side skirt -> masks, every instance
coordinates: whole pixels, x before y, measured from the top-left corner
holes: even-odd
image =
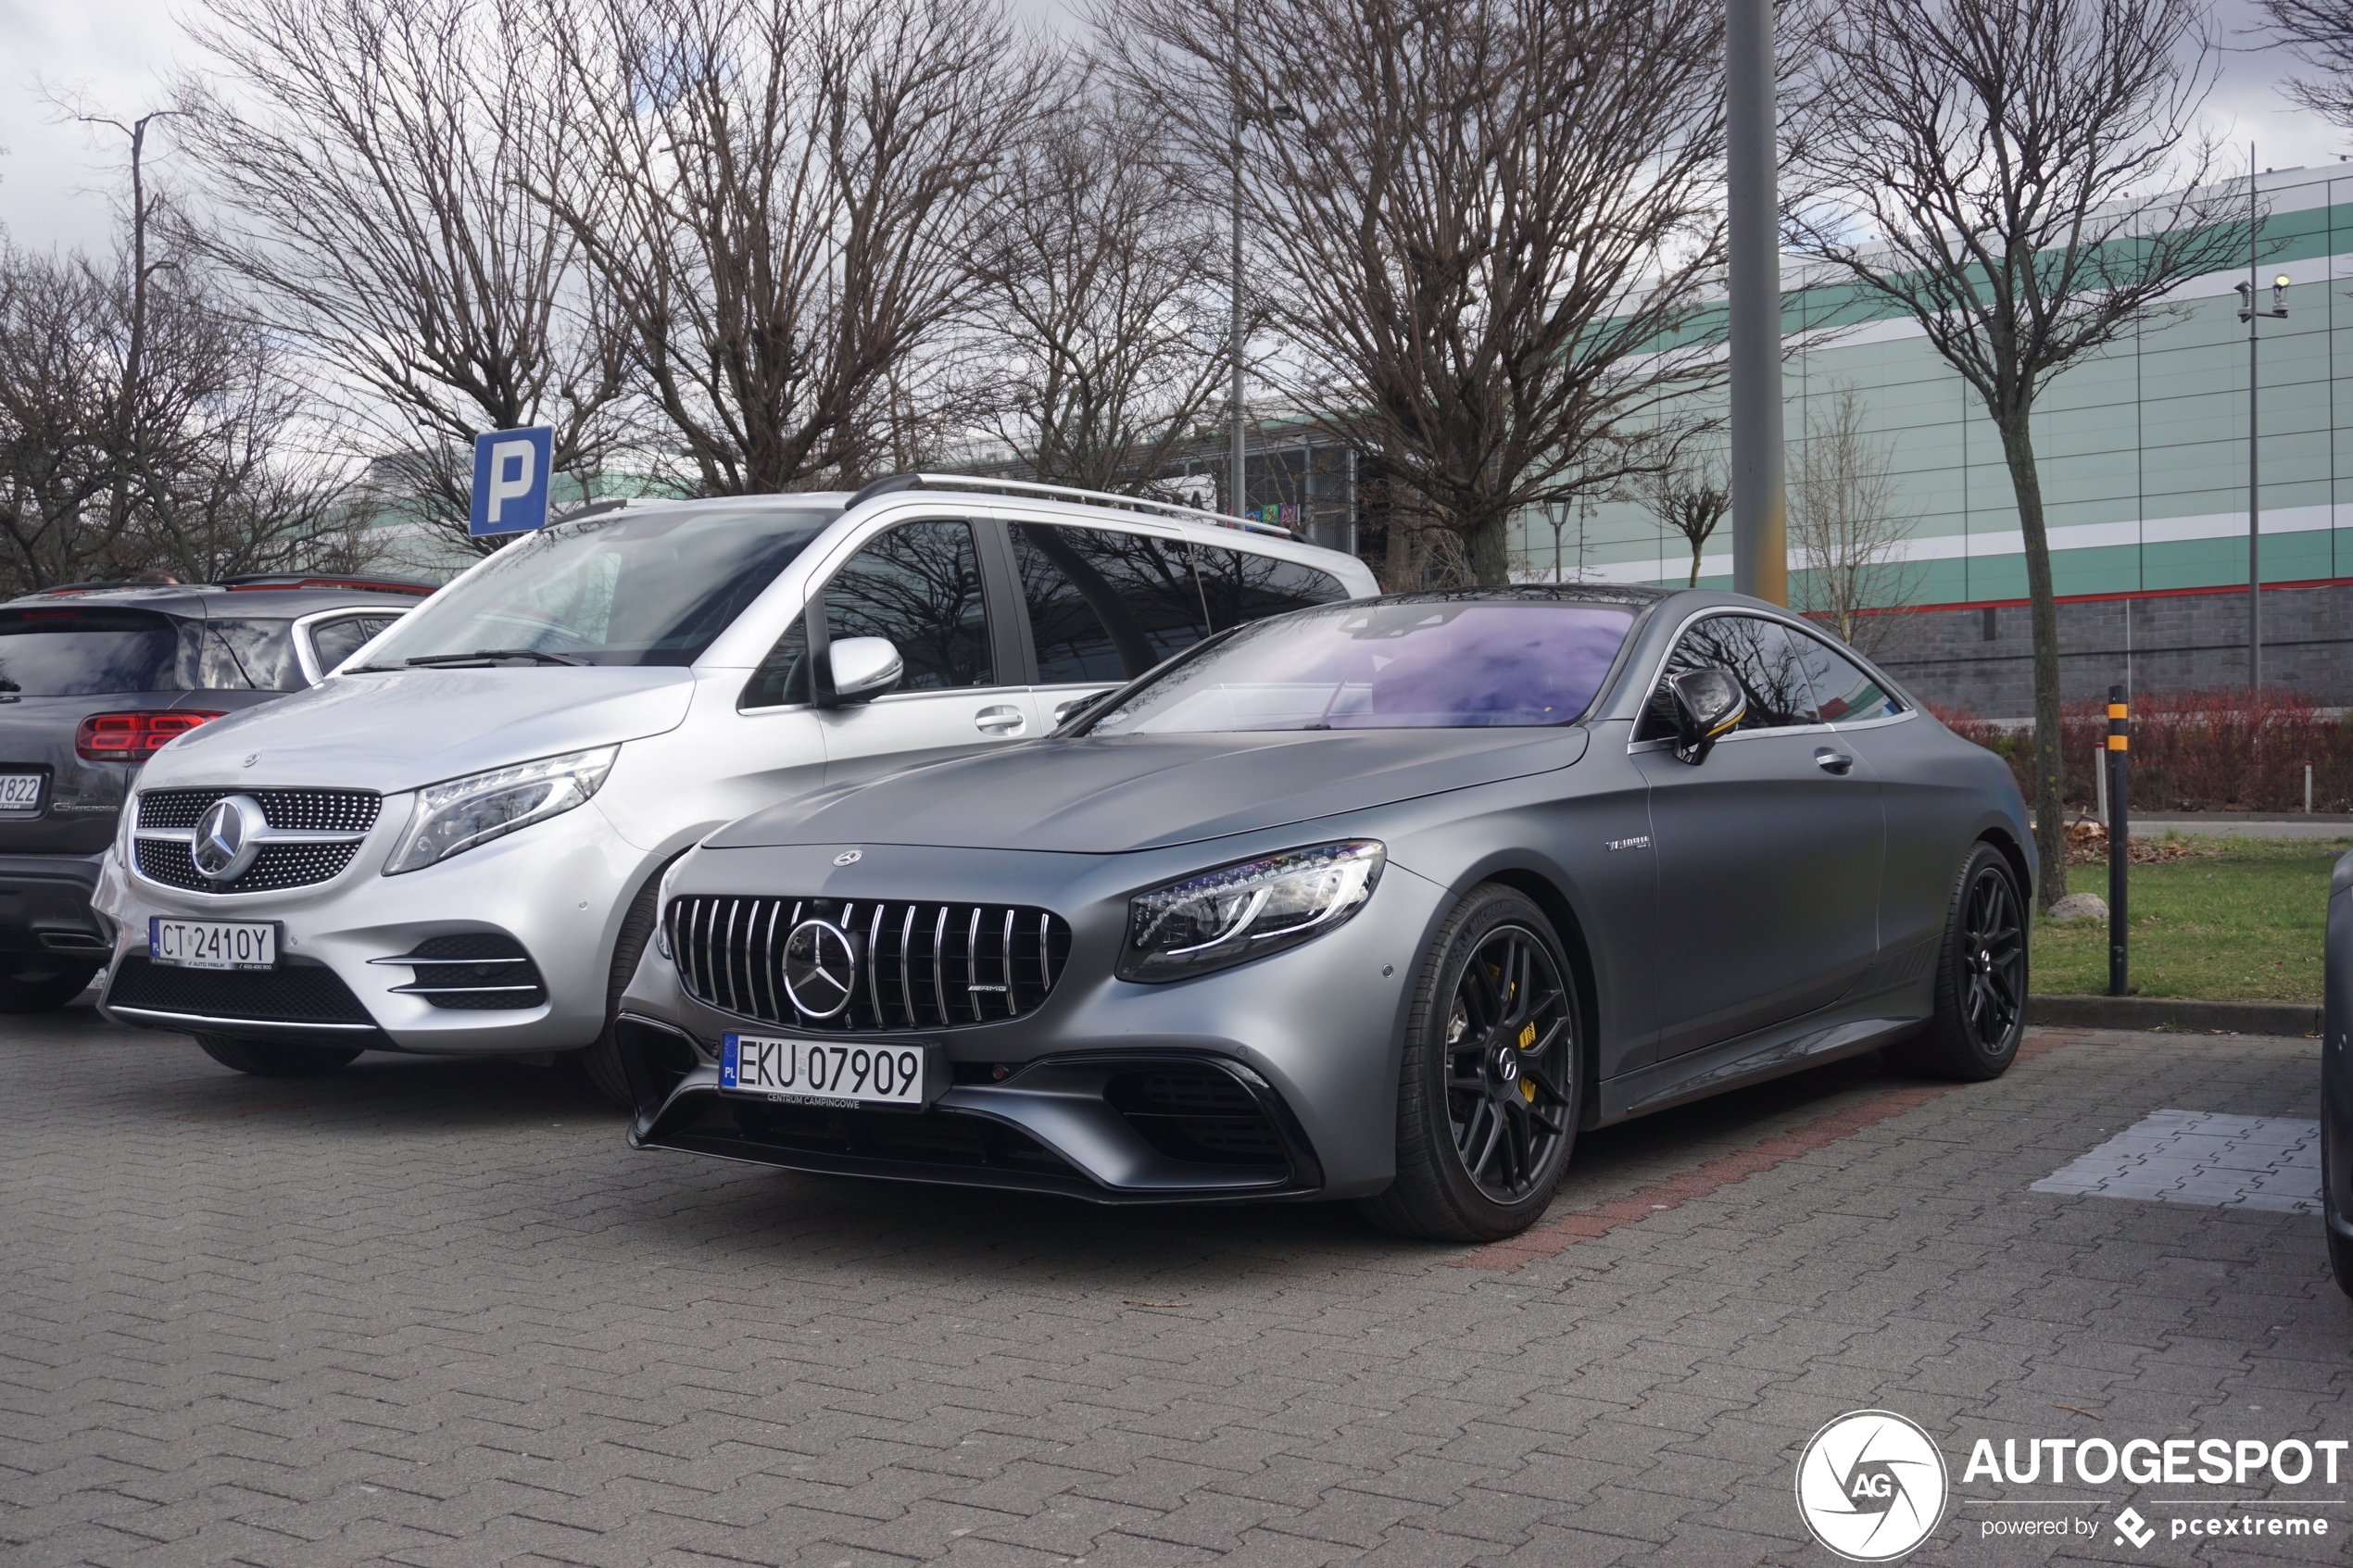
[[[1794,1031],[1787,1025],[1681,1055],[1608,1080],[1599,1085],[1599,1112],[1592,1125],[1606,1125],[1697,1100],[1734,1088],[1815,1068],[1900,1040],[1926,1025],[1927,1016],[1851,1018],[1831,1023],[1800,1021]]]

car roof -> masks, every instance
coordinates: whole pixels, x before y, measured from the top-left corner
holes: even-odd
[[[309,579],[203,584],[109,583],[74,584],[22,596],[0,603],[0,609],[79,607],[135,608],[199,619],[291,619],[335,609],[381,609],[403,611],[421,604],[433,588],[423,583],[400,590],[358,586],[359,582],[398,583],[398,579],[350,580],[355,586],[330,585],[314,577]]]

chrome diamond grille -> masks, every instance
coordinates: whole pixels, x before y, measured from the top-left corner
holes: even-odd
[[[734,1013],[801,1029],[874,1033],[965,1026],[1025,1016],[1044,1003],[1067,963],[1071,934],[1066,922],[1047,910],[1014,906],[900,901],[853,901],[727,896],[688,896],[673,899],[666,914],[666,932],[685,985],[700,1000]],[[829,920],[850,935],[861,955],[855,994],[845,1012],[824,1021],[799,1012],[783,986],[781,966],[786,937],[796,924],[811,917]]]
[[[161,789],[139,794],[138,829],[193,830],[209,805],[232,794],[248,794],[259,804],[271,829],[363,834],[373,825],[381,808],[381,797],[372,791],[298,788],[269,788],[243,791],[222,788]]]
[[[231,882],[215,882],[201,875],[195,868],[189,845],[176,840],[144,838],[134,840],[138,870],[149,879],[182,890],[211,894],[233,894],[289,888],[328,881],[347,866],[359,847],[358,843],[271,845],[264,847],[252,866]]]

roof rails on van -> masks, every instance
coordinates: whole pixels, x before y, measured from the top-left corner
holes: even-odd
[[[219,579],[215,585],[233,591],[281,590],[331,588],[423,596],[435,592],[438,585],[423,581],[398,577],[347,574],[310,574],[296,572],[260,572],[232,575]]]
[[[894,475],[875,482],[859,490],[847,504],[850,508],[874,496],[902,491],[937,489],[1066,500],[1190,521],[1244,532],[1292,538],[1293,531],[1277,526],[1136,496],[1038,483],[922,472]]]

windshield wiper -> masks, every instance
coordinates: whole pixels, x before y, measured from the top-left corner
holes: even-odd
[[[479,661],[511,660],[517,659],[549,665],[582,666],[586,661],[563,654],[531,648],[494,648],[475,650],[467,653],[422,656],[409,659],[404,662],[410,667],[442,667]]]

